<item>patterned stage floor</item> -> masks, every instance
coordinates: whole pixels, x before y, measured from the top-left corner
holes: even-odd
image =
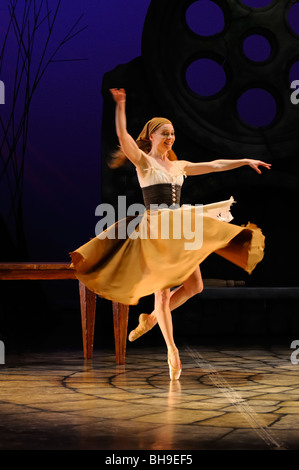
[[[131,450],[262,449],[285,450],[299,449],[299,366],[290,361],[292,350],[287,347],[266,348],[192,347],[186,346],[180,349],[183,371],[179,382],[169,382],[166,352],[163,348],[144,349],[128,347],[126,366],[116,366],[113,352],[95,350],[93,361],[83,361],[81,351],[38,353],[8,356],[5,365],[0,365],[0,450],[72,450]]]

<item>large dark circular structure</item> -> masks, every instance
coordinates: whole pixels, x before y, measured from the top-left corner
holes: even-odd
[[[128,91],[127,118],[130,133],[136,138],[147,120],[158,115],[172,119],[176,133],[175,151],[181,160],[206,161],[219,158],[260,158],[272,164],[272,170],[259,175],[247,168],[186,179],[182,195],[182,202],[187,204],[216,202],[233,196],[238,203],[232,207],[235,221],[239,226],[250,221],[261,227],[266,237],[265,259],[249,278],[224,261],[210,257],[202,267],[204,276],[235,279],[246,278],[246,283],[253,285],[298,285],[298,255],[293,251],[297,241],[295,225],[299,195],[299,106],[291,103],[291,82],[299,79],[299,0],[152,0],[145,21],[142,40],[142,55],[129,63],[120,65],[104,77],[103,92],[105,100],[102,147],[104,156],[111,154],[118,144],[113,130],[115,108],[109,93],[110,87],[124,87]],[[105,200],[115,200],[115,182],[119,192],[127,195],[129,201],[135,201],[139,191],[135,168],[128,166],[112,174],[104,168],[105,180],[104,192]]]
[[[269,158],[269,146],[275,150],[271,156],[277,159],[294,153],[298,142],[299,110],[290,102],[290,74],[298,62],[299,36],[299,2],[270,0],[213,0],[199,0],[163,1],[153,0],[148,11],[143,34],[142,53],[146,70],[156,99],[164,103],[176,124],[186,135],[199,144],[224,154],[246,154]]]

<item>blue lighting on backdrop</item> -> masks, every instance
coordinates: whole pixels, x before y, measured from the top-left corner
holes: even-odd
[[[291,28],[294,34],[299,35],[299,2],[297,2],[290,6],[288,17],[288,21]]]
[[[186,79],[188,84],[192,91],[199,95],[203,97],[207,97],[215,95],[222,90],[226,83],[226,75],[224,70],[221,64],[219,64],[214,60],[207,58],[202,58],[193,62],[188,68],[186,72]]]
[[[55,22],[48,48],[48,57],[80,17],[80,22],[77,28],[88,27],[65,44],[56,57],[58,61],[50,63],[34,93],[31,104],[27,148],[24,165],[23,204],[26,236],[31,260],[69,260],[68,252],[88,238],[94,236],[95,217],[94,210],[101,201],[101,164],[100,141],[103,103],[101,93],[102,78],[105,73],[120,64],[128,62],[141,54],[141,39],[144,21],[151,0],[132,0],[125,4],[120,0],[84,2],[80,0],[62,0]],[[3,60],[0,78],[6,85],[6,104],[0,108],[2,118],[7,121],[12,104],[18,45],[12,28],[10,28]],[[48,33],[48,21],[44,20],[36,32],[31,67],[33,76]],[[0,4],[0,51],[10,22],[9,0],[3,0]],[[2,178],[0,189],[0,212],[11,222],[12,216],[7,212],[10,189],[6,179]],[[19,0],[16,15],[21,22],[24,7],[28,2]],[[50,0],[52,20],[58,0]],[[46,16],[44,1],[41,18]],[[22,96],[18,106],[23,107]],[[6,201],[2,196],[5,192]]]
[[[261,35],[257,34],[253,34],[245,38],[243,45],[243,50],[245,55],[251,60],[255,62],[261,62],[265,61],[270,58],[271,50],[271,46],[267,38]]]
[[[199,35],[209,37],[221,32],[225,26],[225,21],[224,14],[221,8],[215,3],[209,0],[200,0],[190,5],[186,12],[186,20],[188,25],[193,32]]]

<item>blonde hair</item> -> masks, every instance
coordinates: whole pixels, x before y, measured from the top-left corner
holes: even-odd
[[[146,123],[143,129],[139,135],[136,141],[137,146],[145,153],[150,153],[152,146],[150,138],[150,135],[161,127],[166,124],[173,124],[169,120],[165,118],[155,117]],[[128,161],[127,157],[120,147],[113,155],[109,163],[109,167],[113,168],[117,168],[123,165]],[[172,161],[178,159],[174,151],[172,149],[168,152],[167,157]]]

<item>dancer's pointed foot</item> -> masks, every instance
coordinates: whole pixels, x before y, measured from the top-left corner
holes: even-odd
[[[157,322],[157,320],[150,315],[148,314],[141,314],[139,317],[139,324],[135,329],[131,331],[128,338],[131,343],[147,332],[150,331]]]
[[[182,370],[182,368],[178,350],[176,349],[178,348],[168,348],[168,360],[170,379],[173,380],[179,380]]]

